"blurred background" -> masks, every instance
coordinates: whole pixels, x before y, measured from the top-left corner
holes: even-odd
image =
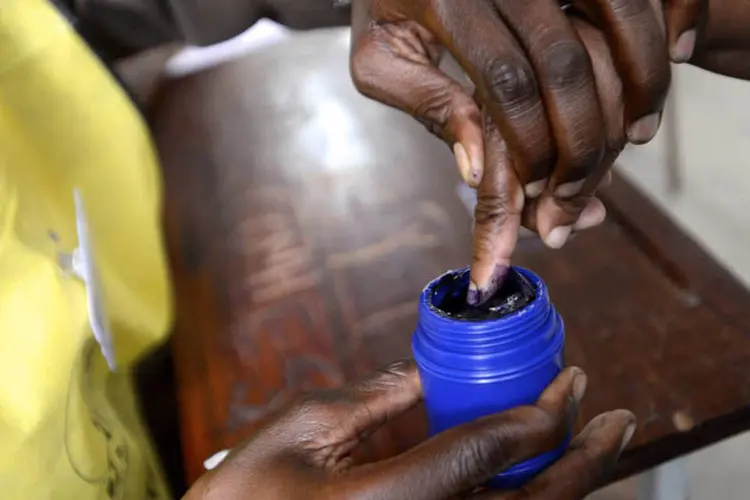
[[[655,141],[643,146],[630,146],[620,157],[618,170],[646,193],[689,234],[746,285],[750,285],[750,199],[747,195],[750,185],[750,86],[745,82],[712,74],[689,66],[674,66],[670,105]],[[690,498],[701,499],[716,498],[738,500],[747,498],[750,487],[750,462],[746,451],[750,449],[750,435],[744,434],[689,456]],[[616,486],[600,493],[596,498],[630,498],[636,482],[632,479],[629,484]]]
[[[746,285],[750,285],[750,202],[747,195],[750,191],[750,85],[690,67],[675,67],[673,85],[669,105],[657,138],[648,145],[628,148],[618,162],[619,171],[644,191],[688,233]],[[750,484],[750,462],[746,452],[750,447],[750,435],[742,435],[690,455],[688,459],[688,476],[690,499],[719,498],[727,500],[746,499]],[[182,49],[167,64],[167,72],[174,77],[178,77],[282,43],[294,36],[293,32],[271,21],[263,20],[237,38],[211,47]],[[636,477],[606,488],[593,496],[598,500],[615,500],[636,498],[640,479]],[[457,193],[469,211],[473,206],[473,192],[457,184]],[[342,28],[338,30],[345,39],[348,31]]]

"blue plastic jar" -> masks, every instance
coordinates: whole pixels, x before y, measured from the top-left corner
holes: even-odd
[[[487,320],[455,319],[439,307],[448,296],[464,298],[470,281],[468,269],[452,271],[434,280],[422,292],[419,305],[419,318],[412,345],[414,355],[420,374],[431,435],[478,418],[522,405],[533,404],[564,367],[564,330],[561,318],[551,304],[546,286],[540,278],[530,271],[522,268],[512,268],[533,285],[534,295],[526,305],[502,317]],[[495,477],[490,483],[491,488],[518,488],[559,458],[569,444],[567,439],[559,448],[516,465]]]

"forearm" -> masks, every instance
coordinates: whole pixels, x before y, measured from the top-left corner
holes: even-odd
[[[308,29],[325,26],[344,25],[349,22],[349,10],[335,9],[333,0],[59,0],[72,5],[75,16],[86,31],[93,34],[119,56],[126,56],[165,43],[181,41],[197,45],[207,45],[223,41],[239,34],[251,26],[261,17],[269,17],[296,29]]]
[[[750,81],[750,0],[708,0],[709,9],[708,16],[708,22],[699,31],[698,38],[694,55],[690,62],[694,65],[710,71]]]

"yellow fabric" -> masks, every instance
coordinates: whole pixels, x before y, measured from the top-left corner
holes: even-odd
[[[0,5],[0,496],[4,499],[163,499],[168,497],[162,475],[138,416],[128,368],[138,356],[164,339],[170,317],[170,298],[159,224],[160,184],[157,160],[144,123],[119,86],[47,0],[1,0]],[[82,191],[120,368],[111,374],[91,334],[83,283],[57,263],[59,252],[71,252],[77,244],[72,190],[77,187]]]

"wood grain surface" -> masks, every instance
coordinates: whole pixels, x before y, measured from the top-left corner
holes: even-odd
[[[238,444],[301,392],[341,384],[392,360],[409,355],[419,290],[432,278],[447,269],[466,265],[470,256],[471,219],[455,192],[459,181],[450,151],[410,118],[360,97],[351,86],[347,67],[348,35],[344,30],[302,34],[269,50],[171,84],[161,95],[153,115],[153,128],[163,163],[166,193],[165,224],[176,292],[174,344],[185,465],[191,482],[202,472],[202,462],[214,452]],[[606,410],[625,406],[636,413],[640,426],[617,474],[631,474],[750,427],[750,317],[750,294],[630,185],[618,177],[605,195],[610,217],[601,228],[576,236],[562,251],[546,251],[535,238],[521,243],[515,263],[532,269],[545,279],[567,326],[567,361],[585,368],[591,379],[580,422]],[[424,438],[424,414],[419,407],[376,435],[359,459],[389,456]]]

